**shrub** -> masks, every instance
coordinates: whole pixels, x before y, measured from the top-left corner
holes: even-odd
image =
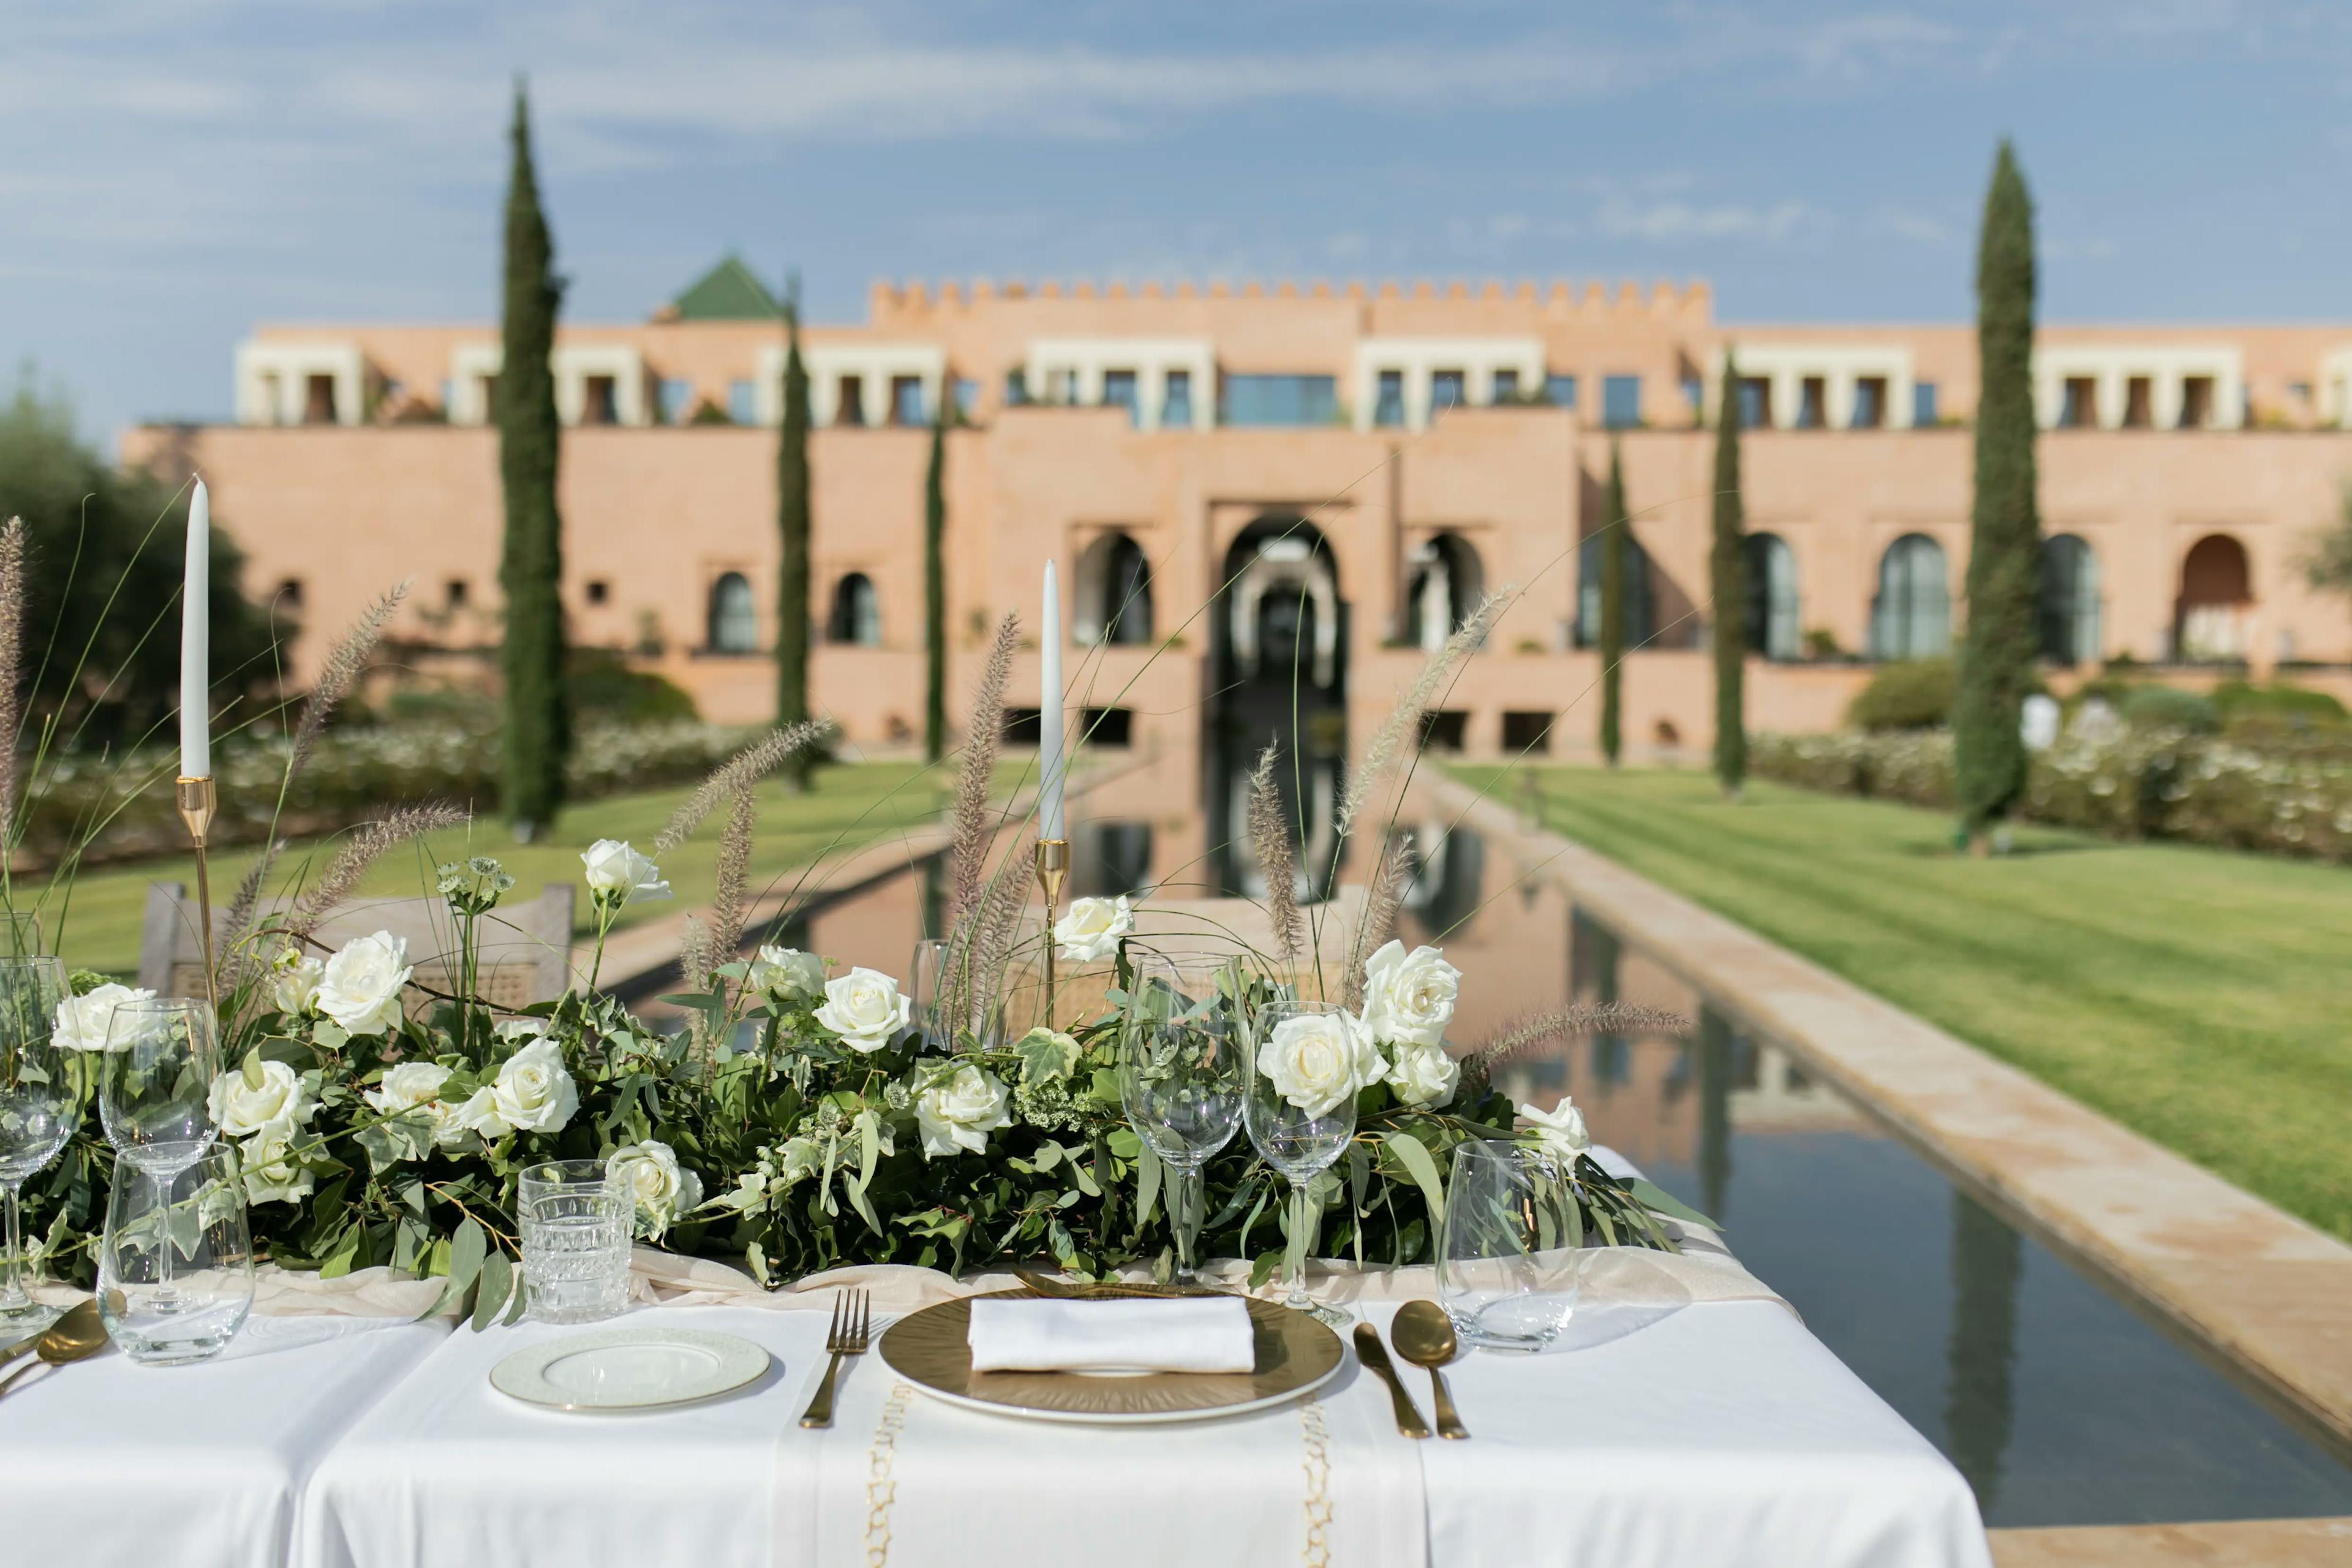
[[[2131,688],[2118,705],[2118,715],[2132,728],[2149,730],[2169,729],[2206,735],[2218,730],[2219,722],[2214,703],[2205,696],[2170,687],[2152,684]]]
[[[2285,685],[2256,687],[2243,680],[2231,680],[2215,688],[2210,700],[2221,724],[2230,728],[2249,721],[2297,730],[2340,727],[2348,718],[2344,704],[2329,693]]]
[[[571,650],[567,679],[572,710],[584,720],[604,720],[626,724],[691,722],[699,717],[691,695],[656,673],[631,669],[622,656],[604,648],[577,647]]]
[[[1848,710],[1848,723],[1872,732],[1939,728],[1948,721],[1956,683],[1955,663],[1948,656],[1896,661],[1884,666],[1854,699]]]

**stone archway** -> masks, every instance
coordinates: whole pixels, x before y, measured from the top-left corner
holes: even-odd
[[[2231,535],[2218,532],[2200,538],[2183,556],[2174,626],[2174,658],[2183,663],[2236,663],[2247,656],[2254,599],[2250,563],[2244,546]]]

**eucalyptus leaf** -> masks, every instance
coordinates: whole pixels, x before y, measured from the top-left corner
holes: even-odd
[[[1422,1190],[1427,1202],[1433,1224],[1443,1222],[1444,1200],[1442,1185],[1433,1159],[1425,1145],[1407,1132],[1398,1131],[1389,1132],[1384,1139],[1385,1145],[1397,1158]]]
[[[1632,1196],[1648,1210],[1718,1233],[1726,1229],[1721,1224],[1683,1203],[1645,1179],[1634,1176],[1628,1184]]]
[[[1136,1163],[1138,1193],[1137,1203],[1137,1225],[1139,1231],[1149,1225],[1158,1200],[1163,1176],[1163,1165],[1159,1156],[1147,1145],[1143,1145]]]
[[[476,1333],[486,1330],[508,1304],[514,1283],[514,1273],[509,1260],[501,1249],[489,1252],[482,1264],[476,1303],[471,1319],[471,1327]]]
[[[452,1290],[462,1291],[474,1282],[483,1267],[488,1249],[488,1235],[471,1215],[467,1215],[457,1227],[451,1240],[448,1272]]]

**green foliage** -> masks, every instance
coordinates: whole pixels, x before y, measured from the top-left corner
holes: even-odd
[[[776,725],[786,728],[808,718],[808,668],[810,617],[810,580],[809,384],[800,347],[800,311],[796,279],[786,297],[787,354],[782,375],[782,419],[777,458],[779,560],[776,652],[778,680]],[[805,777],[805,770],[794,764],[795,776]]]
[[[1601,554],[1600,626],[1598,629],[1598,649],[1601,666],[1601,696],[1598,738],[1601,750],[1610,767],[1618,764],[1621,750],[1622,665],[1624,656],[1624,598],[1626,541],[1632,526],[1627,513],[1620,447],[1612,440],[1609,478],[1604,508],[1606,521]]]
[[[552,823],[563,802],[564,766],[572,746],[572,718],[565,688],[565,634],[561,600],[562,527],[556,495],[560,434],[550,358],[563,285],[552,271],[551,240],[536,189],[525,97],[518,84],[511,132],[512,158],[504,239],[503,356],[495,401],[506,521],[500,577],[506,608],[503,664],[507,709],[503,807],[520,836]]]
[[[2132,727],[2145,729],[2170,728],[2208,735],[2220,728],[2215,701],[2200,694],[2160,684],[2146,684],[2130,689],[2118,707],[2119,716]]]
[[[2218,684],[2210,696],[2219,721],[2231,730],[2258,728],[2299,731],[2336,729],[2345,725],[2348,715],[2343,703],[2329,693],[2282,684],[2259,688],[2241,679]]]
[[[156,731],[177,708],[180,651],[178,598],[184,576],[187,495],[145,470],[116,469],[79,440],[63,396],[43,396],[28,375],[0,410],[0,518],[22,516],[27,539],[26,620],[23,640],[33,733],[47,721],[61,737],[79,733],[85,742],[125,744]],[[215,512],[209,567],[213,691],[229,721],[250,715],[249,703],[275,687],[280,664],[275,640],[295,630],[246,600],[239,587],[245,558]]]
[[[943,393],[933,426],[925,489],[924,572],[926,675],[925,758],[936,763],[944,756],[947,741],[946,696],[946,619],[943,547],[946,515],[944,490],[945,432],[950,399]]]
[[[1738,791],[1747,769],[1744,705],[1748,591],[1739,451],[1738,377],[1727,349],[1722,376],[1721,403],[1717,432],[1712,502],[1712,545],[1710,560],[1716,709],[1715,765],[1719,783],[1727,794]]]
[[[1953,659],[1946,656],[1893,661],[1881,667],[1849,706],[1847,722],[1868,732],[1939,728],[1948,721],[1953,706],[1957,675]]]
[[[2025,785],[2026,754],[2021,733],[2021,707],[2034,679],[2034,619],[2040,544],[2031,379],[2035,282],[2031,200],[2007,141],[2000,145],[1984,210],[1978,265],[1979,388],[1976,428],[1971,550],[1967,580],[1968,620],[1952,706],[1958,808],[1968,832],[1980,839],[1989,824],[2007,815]]]
[[[2352,484],[2347,484],[2342,493],[2338,517],[2334,522],[2315,531],[2308,541],[2306,550],[2299,563],[2310,585],[2321,591],[2352,597]]]
[[[567,670],[568,698],[573,712],[582,718],[621,723],[694,722],[699,716],[691,695],[656,672],[632,669],[623,656],[606,648],[579,647],[571,650]]]

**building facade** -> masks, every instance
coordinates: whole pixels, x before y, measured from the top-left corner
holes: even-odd
[[[1720,324],[1706,286],[876,286],[865,322],[803,332],[812,390],[814,701],[860,747],[907,742],[922,725],[922,490],[931,418],[949,407],[947,570],[951,684],[960,697],[997,616],[1035,624],[1040,563],[1059,561],[1076,705],[1093,710],[1098,742],[1192,750],[1249,722],[1250,690],[1300,683],[1329,746],[1370,733],[1422,660],[1487,589],[1512,584],[1519,595],[1441,705],[1429,742],[1472,755],[1587,749],[1597,721],[1597,530],[1612,447],[1621,451],[1634,521],[1624,726],[1631,755],[1701,755],[1710,738],[1707,575],[1712,410],[1727,353],[1740,378],[1751,596],[1731,609],[1751,647],[1750,725],[1762,731],[1831,728],[1878,659],[1945,650],[1964,619],[1976,354],[1970,328]],[[2352,691],[2352,607],[2306,588],[2299,562],[2352,478],[2352,327],[2047,327],[2034,358],[2043,527],[2042,642],[2056,680],[2126,655],[2193,683],[2240,670]],[[464,654],[496,645],[500,516],[492,405],[500,362],[496,327],[264,326],[236,352],[236,424],[131,431],[125,455],[173,474],[202,469],[218,517],[251,555],[248,583],[301,623],[297,674],[389,583],[416,579],[403,637]],[[610,647],[688,689],[709,717],[754,721],[772,712],[777,560],[774,474],[784,335],[774,302],[731,260],[640,325],[565,325],[552,356],[563,441],[564,595],[574,641]],[[1034,649],[1015,673],[1015,702],[1038,702]]]

